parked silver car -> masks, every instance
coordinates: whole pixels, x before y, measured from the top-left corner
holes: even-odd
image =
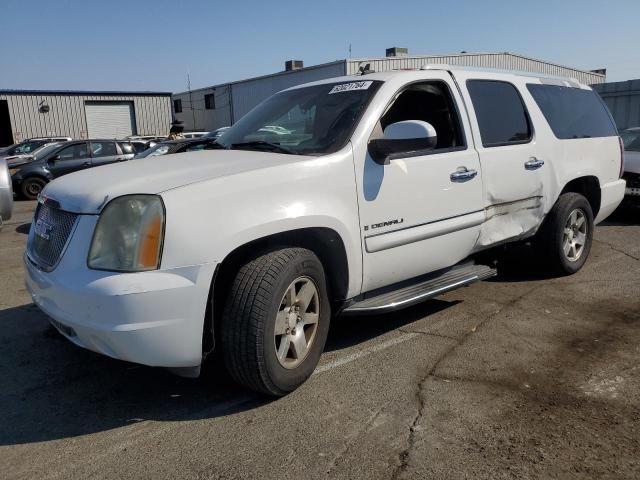
[[[10,219],[12,215],[13,207],[13,199],[12,182],[5,159],[0,159],[0,227],[1,229],[2,223]]]

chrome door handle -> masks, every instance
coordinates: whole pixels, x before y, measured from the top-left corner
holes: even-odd
[[[462,182],[467,181],[472,179],[476,176],[478,172],[472,169],[468,169],[465,167],[459,167],[458,170],[450,174],[450,180],[453,182]]]
[[[543,166],[545,161],[532,157],[524,164],[526,170],[535,170]]]

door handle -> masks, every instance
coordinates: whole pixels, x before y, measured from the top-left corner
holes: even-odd
[[[544,165],[544,161],[536,158],[535,157],[531,157],[524,165],[526,170],[535,170],[543,166]]]
[[[83,165],[80,166],[87,167],[91,165],[91,162],[87,161],[81,164]]]
[[[464,182],[472,179],[476,176],[478,172],[473,169],[468,169],[465,167],[459,167],[456,171],[450,174],[450,180],[453,182]]]

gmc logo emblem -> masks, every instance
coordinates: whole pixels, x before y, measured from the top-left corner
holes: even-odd
[[[47,223],[42,220],[37,220],[36,225],[35,223],[34,233],[41,238],[45,240],[50,240],[50,235],[54,227]]]

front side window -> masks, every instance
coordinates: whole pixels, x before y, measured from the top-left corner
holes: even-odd
[[[117,152],[115,142],[99,142],[94,141],[90,142],[91,148],[91,153],[94,158],[98,157],[113,156],[117,155]]]
[[[392,123],[409,120],[419,120],[427,122],[433,126],[437,135],[437,145],[429,152],[435,152],[439,150],[457,148],[466,146],[457,110],[449,88],[444,82],[438,81],[414,83],[404,89],[390,106],[380,119],[381,132]]]
[[[332,153],[342,148],[350,137],[360,118],[382,82],[369,80],[338,83],[330,83],[293,89],[276,94],[259,105],[228,129],[218,141],[223,147],[231,149],[262,150],[304,155],[322,155]]]
[[[145,158],[155,156],[159,156],[169,153],[170,146],[166,144],[156,144],[156,145],[138,154],[135,158]]]
[[[479,126],[483,147],[495,147],[529,142],[532,137],[531,125],[522,98],[514,85],[508,82],[488,80],[468,80],[467,86]]]
[[[600,137],[617,136],[617,130],[604,103],[600,98],[597,93],[591,90],[554,85],[536,84],[528,84],[527,87],[550,126],[555,136],[559,139],[593,138]]]
[[[60,151],[58,155],[61,161],[71,160],[82,159],[88,158],[89,156],[86,143],[82,143],[80,144],[75,144],[64,148]]]

